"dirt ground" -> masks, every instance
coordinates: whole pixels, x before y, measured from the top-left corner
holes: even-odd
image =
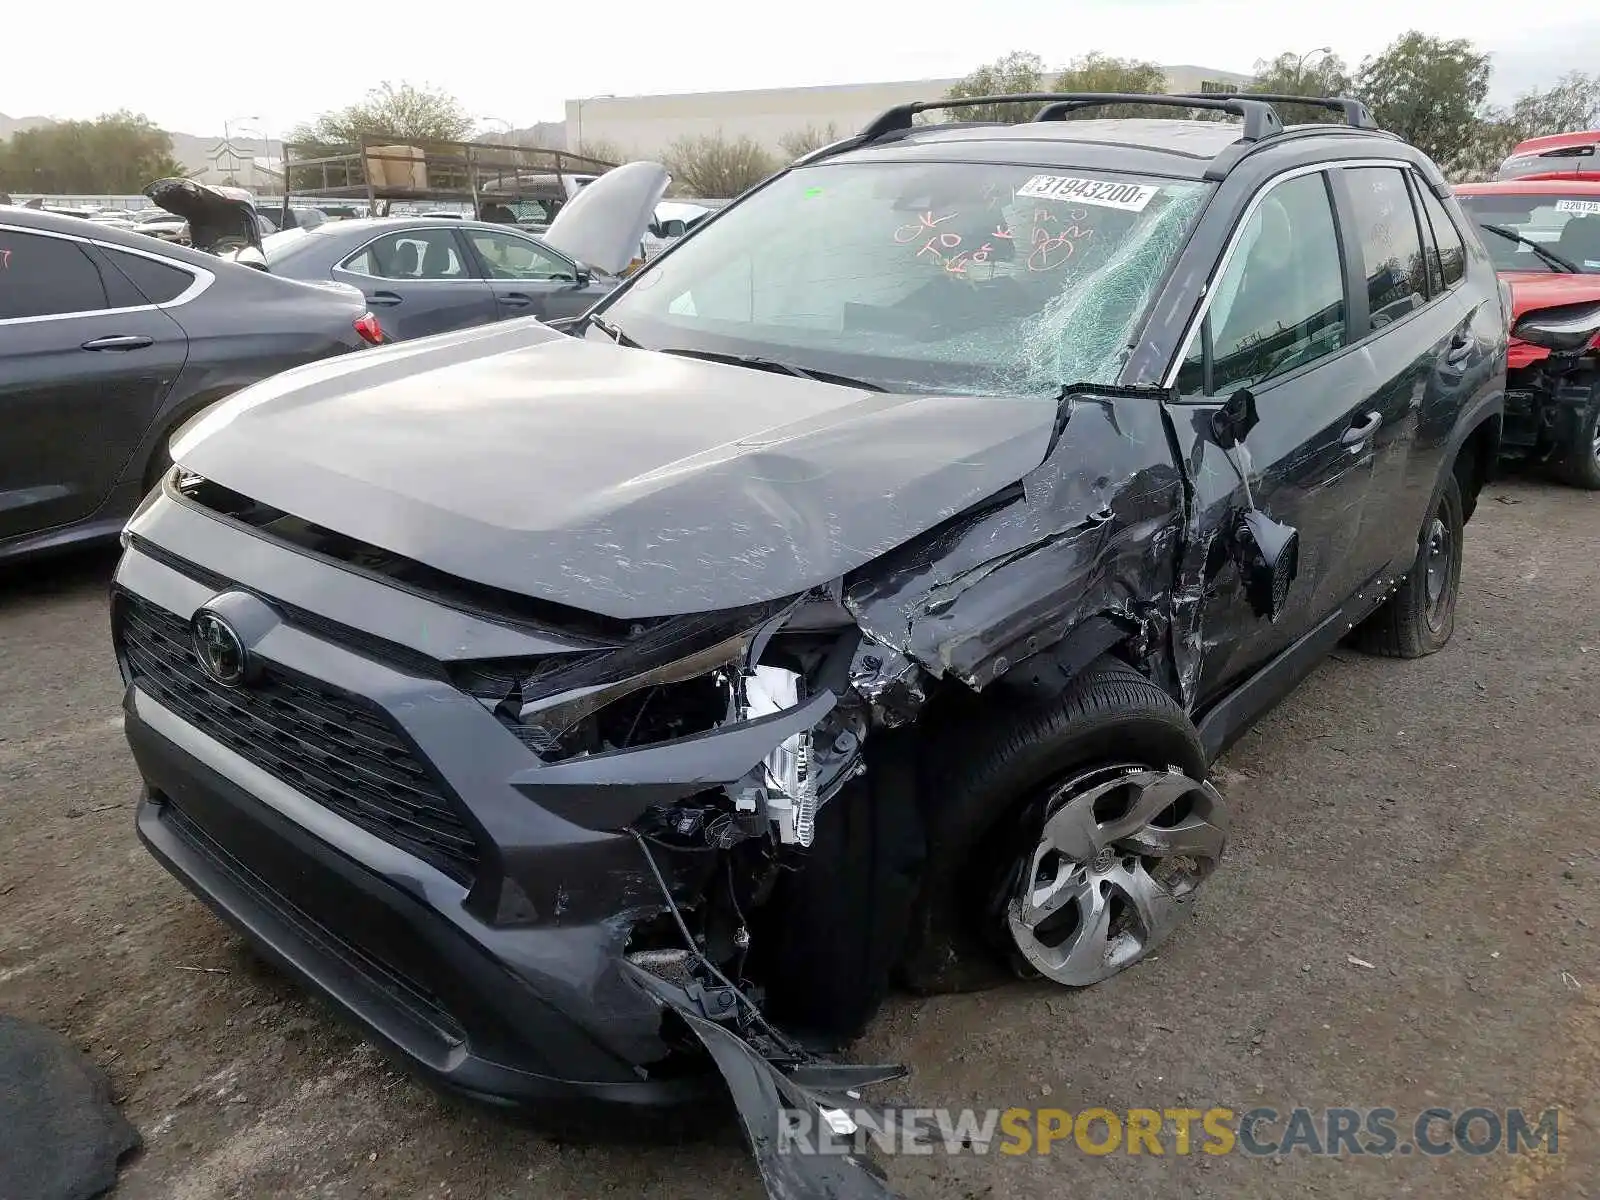
[[[1359,1158],[1087,1155],[1062,1145],[1049,1156],[896,1157],[890,1181],[911,1198],[1375,1196],[1600,1197],[1600,498],[1527,480],[1493,485],[1470,527],[1456,638],[1442,654],[1410,664],[1340,653],[1228,754],[1218,774],[1234,811],[1234,842],[1191,921],[1155,959],[1086,993],[1022,984],[959,998],[893,1001],[860,1048],[865,1061],[906,1061],[915,1071],[902,1093],[918,1105],[1108,1107],[1392,1106],[1407,1120],[1428,1106],[1563,1108],[1559,1155]],[[119,686],[106,635],[106,555],[30,568],[0,581],[0,1011],[39,1020],[65,1033],[103,1066],[146,1148],[125,1166],[117,1195],[129,1200],[275,1196],[755,1198],[762,1193],[752,1165],[731,1128],[690,1146],[559,1146],[498,1117],[434,1098],[266,967],[144,853],[131,832],[135,774],[119,730]]]

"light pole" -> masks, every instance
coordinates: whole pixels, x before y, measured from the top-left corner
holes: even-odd
[[[1297,56],[1294,83],[1296,94],[1301,93],[1304,85],[1304,71],[1307,61],[1314,56],[1320,54],[1332,54],[1332,49],[1329,45],[1313,49]]]
[[[239,127],[241,134],[252,134],[261,144],[263,153],[270,158],[270,148],[271,144],[269,136],[261,127],[241,124]],[[256,155],[252,153],[250,157],[249,183],[247,185],[253,192],[256,188],[257,176],[257,166]],[[258,120],[258,118],[244,118],[241,120]]]
[[[227,118],[223,121],[224,129],[224,142],[228,150],[230,164],[229,175],[235,175],[238,164],[237,153],[231,142],[232,128],[236,123],[262,120],[259,115],[237,115]]]
[[[497,122],[504,126],[504,133],[510,136],[514,131],[514,126],[510,121],[502,117],[484,115],[477,118],[480,123]]]

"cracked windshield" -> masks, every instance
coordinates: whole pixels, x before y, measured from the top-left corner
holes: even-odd
[[[1113,383],[1151,299],[1204,203],[1210,186],[1072,169],[966,164],[878,163],[816,166],[782,176],[650,269],[604,314],[607,320],[646,347],[723,355],[752,355],[805,369],[843,374],[894,390],[1015,394],[1056,392],[1065,383]]]

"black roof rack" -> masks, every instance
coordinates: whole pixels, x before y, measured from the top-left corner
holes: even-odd
[[[1250,92],[1240,94],[1243,98],[1274,104],[1296,104],[1327,109],[1342,114],[1347,125],[1354,128],[1375,130],[1379,128],[1366,105],[1358,99],[1343,97],[1322,97],[1287,94]],[[1216,93],[1186,93],[1191,98],[1214,98]]]
[[[1263,98],[1213,94],[1199,95],[1116,93],[1087,93],[1024,93],[911,102],[890,108],[869,123],[852,142],[861,145],[913,127],[915,116],[923,112],[1009,103],[1038,103],[1044,105],[1033,119],[1039,121],[1060,120],[1068,113],[1086,107],[1125,105],[1157,105],[1183,109],[1204,109],[1234,113],[1243,121],[1242,140],[1257,141],[1281,132],[1283,124],[1269,102]]]

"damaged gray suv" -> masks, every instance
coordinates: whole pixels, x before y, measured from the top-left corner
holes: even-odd
[[[1343,123],[1284,127],[1271,98],[1051,95],[1008,98],[1040,109],[1020,125],[918,122],[947,101],[897,108],[734,201],[563,330],[518,320],[296,369],[238,393],[174,439],[175,472],[130,521],[112,598],[129,739],[145,784],[137,831],[162,863],[255,943],[417,1070],[458,1092],[565,1115],[668,1108],[731,1090],[771,1188],[782,1195],[868,1195],[881,1184],[838,1159],[780,1155],[772,1121],[899,1072],[833,1060],[896,982],[920,991],[973,987],[1014,973],[1084,987],[1140,961],[1179,924],[1223,854],[1228,824],[1207,764],[1343,639],[1403,659],[1439,650],[1452,632],[1465,527],[1499,443],[1508,323],[1493,269],[1433,164],[1343,100],[1318,101]],[[621,271],[668,181],[656,164],[630,163],[584,188],[546,235],[574,259]],[[1127,102],[1171,105],[1175,120],[1083,119]]]

